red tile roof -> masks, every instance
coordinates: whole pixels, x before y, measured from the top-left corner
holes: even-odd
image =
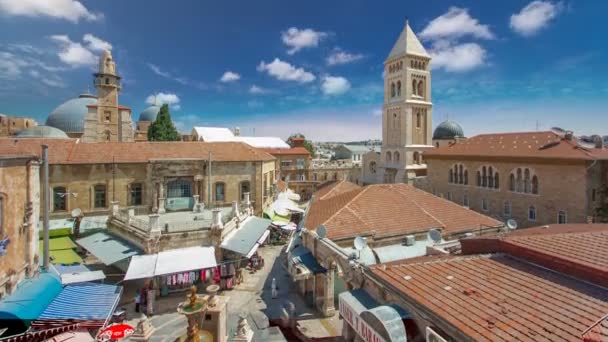
[[[215,143],[197,142],[140,142],[124,143],[114,142],[92,143],[81,143],[74,139],[14,139],[6,138],[0,140],[0,155],[29,154],[41,155],[41,144],[49,145],[49,159],[51,164],[79,164],[102,163],[144,163],[152,160],[185,159],[207,160],[210,151],[212,156],[212,161],[267,161],[274,160],[274,157],[260,150],[239,142],[219,142]]]
[[[261,150],[272,155],[310,155],[309,151],[306,148],[302,147],[294,147],[292,148],[287,148],[283,149],[277,148],[261,148]]]
[[[370,267],[373,273],[396,288],[412,301],[422,306],[438,318],[434,323],[446,331],[456,329],[473,341],[582,341],[581,333],[608,312],[608,290],[595,286],[503,254],[470,256],[428,257],[416,262],[408,261]]]
[[[313,200],[305,225],[308,229],[316,229],[320,223],[327,227],[327,236],[331,239],[346,239],[361,235],[373,235],[377,238],[396,235],[401,235],[427,231],[433,228],[438,228],[449,234],[477,229],[482,225],[487,226],[503,226],[502,222],[465,208],[453,202],[435,196],[406,184],[384,184],[380,185],[371,185],[322,200]]]
[[[472,254],[494,252],[504,252],[530,261],[535,263],[603,286],[608,287],[608,224],[571,224],[569,225],[553,225],[548,228],[540,228],[523,229],[513,234],[487,238],[479,237],[461,240],[463,254]]]
[[[566,159],[591,160],[602,155],[599,149],[585,149],[578,146],[575,140],[568,140],[550,131],[544,131],[540,132],[524,132],[489,134],[478,135],[473,137],[450,145],[437,148],[424,152],[425,159],[461,157],[490,157],[494,158],[511,157],[537,158],[550,159]]]
[[[342,180],[344,181],[326,183],[315,192],[315,198],[321,200],[329,199],[331,197],[354,190],[360,189],[362,187],[349,181]]]

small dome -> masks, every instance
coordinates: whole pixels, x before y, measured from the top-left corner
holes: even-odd
[[[433,135],[432,139],[437,140],[446,139],[463,138],[464,136],[463,129],[458,123],[454,121],[446,120],[438,125],[435,129]]]
[[[17,138],[50,138],[65,139],[69,138],[66,133],[54,127],[48,126],[33,126],[35,127],[30,127],[22,130],[18,132],[15,136]]]
[[[152,122],[156,120],[157,115],[159,112],[161,107],[157,105],[151,105],[143,111],[141,113],[138,121],[147,121]]]
[[[87,105],[97,104],[97,99],[94,95],[86,93],[87,94],[82,94],[77,98],[69,100],[57,107],[48,117],[45,125],[57,128],[67,133],[84,133],[84,123],[88,110]]]

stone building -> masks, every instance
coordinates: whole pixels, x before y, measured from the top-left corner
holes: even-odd
[[[606,150],[599,139],[597,145],[582,143],[569,132],[559,134],[552,131],[484,134],[425,152],[424,157],[428,166],[427,177],[416,182],[416,186],[459,204],[503,221],[510,219],[516,220],[520,227],[557,223],[583,223],[593,220],[597,206],[602,202],[602,190],[606,183]]]
[[[148,141],[147,133],[148,135],[148,130],[151,124],[155,121],[157,116],[160,111],[161,107],[156,103],[146,108],[143,112],[141,112],[138,120],[136,126],[136,130],[134,136],[134,141]]]
[[[110,52],[106,50],[102,54],[99,61],[98,70],[94,75],[94,85],[97,91],[97,96],[88,93],[82,94],[77,98],[69,100],[57,107],[47,118],[46,125],[60,129],[72,138],[79,138],[84,142],[107,142],[122,141],[127,142],[134,141],[134,132],[131,117],[131,108],[119,105],[118,98],[119,93],[122,88],[122,81],[117,72],[115,63]]]
[[[350,161],[354,165],[361,165],[363,155],[373,150],[374,151],[380,152],[379,146],[355,145],[350,145],[342,144],[337,146],[334,150],[334,155],[335,159],[340,160],[346,160]]]
[[[0,140],[0,155],[41,154],[41,144],[48,144],[50,161],[51,217],[67,217],[73,209],[80,208],[85,215],[108,215],[112,202],[117,201],[121,207],[129,207],[145,213],[184,210],[193,210],[195,194],[205,206],[230,206],[233,201],[239,201],[249,192],[256,213],[261,211],[265,203],[271,200],[275,175],[275,157],[242,143],[160,142],[123,143],[116,142],[96,143],[84,143],[71,139],[32,139]]]
[[[0,212],[0,278],[0,298],[7,296],[15,290],[19,282],[26,278],[34,276],[38,271],[38,264],[40,256],[38,254],[38,224],[40,208],[40,195],[39,164],[38,159],[30,154],[2,155],[0,161]]]
[[[278,174],[281,180],[288,182],[297,181],[307,181],[311,179],[311,169],[312,165],[310,152],[304,147],[304,139],[300,138],[293,138],[293,146],[289,148],[263,148],[261,149],[277,158]]]
[[[13,136],[20,132],[22,130],[28,128],[33,127],[38,125],[34,119],[23,117],[11,116],[3,114],[0,114],[0,137]]]
[[[374,163],[378,177],[369,177],[369,181],[377,181],[383,183],[399,183],[408,182],[413,178],[426,175],[426,166],[422,159],[422,152],[433,147],[431,137],[432,117],[430,56],[426,51],[407,22],[384,64],[384,99],[382,119],[382,143],[380,160],[362,160],[363,167],[369,167],[370,163]]]

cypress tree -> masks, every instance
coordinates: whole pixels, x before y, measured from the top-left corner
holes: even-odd
[[[155,121],[151,124],[148,130],[148,141],[181,141],[181,136],[173,124],[169,110],[169,106],[167,104],[163,104],[157,116]]]

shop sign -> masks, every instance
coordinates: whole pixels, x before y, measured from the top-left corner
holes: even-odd
[[[339,311],[344,320],[349,323],[349,324],[362,339],[367,342],[385,342],[385,340],[381,337],[379,333],[374,330],[370,325],[361,318],[359,314],[354,310],[340,297],[339,302]]]

